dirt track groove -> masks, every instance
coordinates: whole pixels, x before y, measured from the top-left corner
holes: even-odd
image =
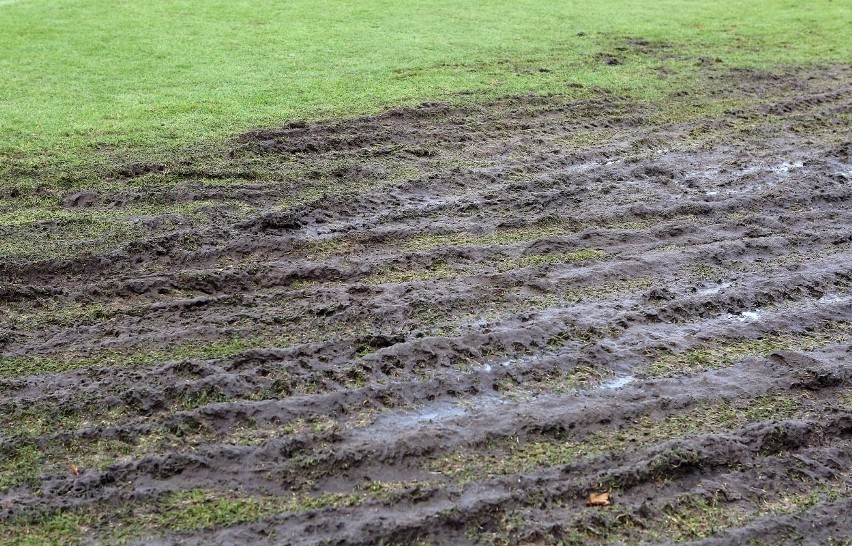
[[[44,236],[47,254],[9,253],[0,260],[0,420],[0,519],[9,533],[66,509],[89,541],[199,544],[550,543],[703,541],[708,544],[852,541],[849,469],[852,461],[852,169],[850,69],[706,75],[711,95],[732,105],[714,117],[662,122],[666,106],[639,105],[615,96],[570,103],[558,97],[516,97],[466,109],[435,103],[365,118],[254,131],[236,138],[227,157],[214,164],[133,165],[115,175],[125,189],[73,191],[61,201],[71,215],[94,211],[161,210],[126,218],[133,240],[85,239],[57,242],[62,225],[36,221],[1,228],[10,242]],[[601,489],[613,492],[613,507],[586,508],[585,497]],[[179,181],[152,195],[139,189],[158,179]],[[277,180],[259,175],[259,166],[281,165]],[[224,516],[198,523],[195,508]],[[202,203],[192,214],[169,206]]]

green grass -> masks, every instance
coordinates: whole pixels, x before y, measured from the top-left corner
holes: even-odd
[[[297,118],[314,118],[373,112],[385,107],[450,96],[472,90],[477,98],[524,92],[590,93],[589,88],[601,87],[647,99],[659,99],[676,87],[689,85],[699,57],[720,59],[724,66],[766,67],[847,62],[852,56],[850,33],[846,32],[852,13],[849,2],[825,0],[803,3],[790,0],[719,0],[700,2],[685,0],[613,0],[602,2],[526,0],[506,1],[364,1],[180,0],[118,3],[105,0],[19,0],[0,3],[0,82],[0,175],[23,182],[41,179],[57,183],[82,183],[79,169],[175,152],[188,145],[206,145],[252,127],[273,125]],[[650,46],[630,47],[626,38],[646,39]],[[662,78],[657,69],[665,64],[677,77]],[[602,52],[621,60],[612,66],[600,60]]]
[[[683,493],[659,507],[660,511],[654,518],[654,526],[648,525],[648,520],[643,521],[636,511],[624,508],[603,511],[595,508],[588,508],[572,513],[567,527],[572,530],[563,544],[632,544],[671,541],[678,543],[705,539],[725,530],[745,525],[762,516],[771,515],[804,514],[818,504],[832,502],[845,496],[844,475],[839,478],[825,481],[807,481],[810,490],[804,492],[792,491],[776,497],[770,493],[768,498],[756,501],[732,502],[717,493],[711,496],[704,493]]]
[[[769,419],[781,419],[805,416],[805,401],[782,394],[771,394],[749,400],[747,407],[726,401],[704,402],[683,413],[669,415],[657,421],[646,415],[638,418],[632,426],[619,430],[601,430],[581,439],[563,438],[558,439],[544,438],[524,442],[517,438],[506,439],[487,453],[475,449],[461,450],[429,464],[430,469],[464,482],[496,476],[530,471],[540,468],[567,464],[581,459],[637,449],[659,442],[704,434],[714,434],[741,427],[749,423]]]
[[[404,245],[405,249],[414,252],[421,252],[436,248],[451,246],[465,247],[470,246],[508,245],[525,242],[531,242],[542,238],[567,236],[592,227],[599,227],[603,229],[644,229],[650,226],[651,222],[645,220],[609,222],[604,219],[594,222],[583,223],[564,219],[547,219],[530,224],[516,227],[498,229],[492,232],[481,234],[462,232],[443,234],[418,235],[409,239]]]
[[[396,269],[392,267],[382,270],[366,279],[366,284],[379,284],[443,280],[469,275],[497,273],[504,273],[518,269],[537,266],[576,263],[607,259],[608,255],[603,251],[595,249],[581,249],[574,251],[553,253],[549,254],[531,254],[515,258],[506,257],[489,259],[480,264],[469,264],[461,268],[452,268],[443,261],[437,261],[423,269]]]
[[[180,533],[256,521],[276,514],[300,512],[325,508],[355,506],[367,499],[363,493],[327,494],[320,496],[257,496],[241,495],[236,492],[217,492],[200,489],[193,489],[169,494],[159,499],[133,503],[128,502],[71,509],[65,511],[13,518],[0,527],[0,539],[5,544],[25,545],[48,544],[124,544],[140,538],[152,538],[171,533]]]
[[[852,328],[852,324],[844,322],[833,322],[820,325],[815,331],[796,334],[774,334],[755,339],[744,339],[692,349],[682,353],[665,355],[643,369],[636,371],[639,376],[666,377],[691,374],[730,366],[747,357],[765,357],[777,351],[793,350],[802,351],[812,351],[830,344],[848,340]]]
[[[145,218],[159,217],[162,221],[159,229],[201,222],[205,216],[197,211],[211,203],[200,201],[195,203],[166,206],[130,206],[117,210],[71,210],[58,209],[47,203],[31,208],[19,208],[0,213],[0,225],[3,229],[3,236],[0,242],[0,257],[58,258],[78,253],[81,245],[85,245],[87,251],[92,253],[115,247],[122,243],[127,243],[151,234],[155,229],[144,226]],[[39,237],[32,237],[33,229],[40,229]]]
[[[57,373],[89,367],[139,366],[147,364],[183,359],[199,358],[204,359],[230,356],[255,346],[260,346],[257,338],[236,338],[218,340],[214,342],[193,341],[170,348],[163,349],[111,350],[100,350],[89,355],[75,354],[67,354],[59,356],[44,356],[40,355],[7,357],[0,357],[0,378]]]

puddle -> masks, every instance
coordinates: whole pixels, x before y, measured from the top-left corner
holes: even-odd
[[[588,162],[577,164],[571,166],[567,169],[568,171],[581,173],[589,171],[604,165],[605,164],[597,160]]]
[[[785,162],[778,165],[771,167],[770,169],[773,173],[778,174],[787,174],[791,170],[801,168],[803,167],[803,162],[797,162],[791,163]]]
[[[718,293],[722,290],[730,287],[732,283],[728,282],[723,282],[718,284],[714,283],[709,283],[702,288],[698,289],[697,293],[700,295],[710,295]]]
[[[438,422],[461,416],[467,413],[468,410],[462,407],[448,403],[440,402],[428,406],[421,409],[403,413],[397,413],[381,416],[373,423],[373,427],[380,426],[391,426],[395,428],[416,426],[421,424]]]
[[[541,359],[542,355],[531,355],[527,356],[524,356],[512,358],[494,363],[493,366],[498,367],[515,367],[537,361]],[[492,370],[492,365],[487,363],[480,366],[479,369],[487,372]]]
[[[746,311],[737,316],[729,315],[728,318],[735,318],[742,322],[750,322],[758,320],[760,317],[760,313],[753,311]]]
[[[729,196],[749,194],[754,193],[765,190],[770,188],[774,188],[777,184],[769,183],[752,183],[738,189],[727,189],[726,192]]]
[[[604,383],[599,386],[596,390],[614,390],[619,389],[627,385],[635,380],[635,377],[631,375],[627,375],[613,379]]]
[[[821,297],[818,301],[819,304],[828,304],[837,303],[852,302],[852,295],[826,294]]]

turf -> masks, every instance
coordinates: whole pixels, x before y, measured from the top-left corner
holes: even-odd
[[[113,466],[116,473],[148,457],[174,457],[215,444],[237,449],[297,435],[304,444],[278,471],[275,488],[300,487],[343,475],[333,445],[349,427],[365,427],[387,410],[410,411],[412,403],[389,394],[360,396],[394,383],[449,382],[440,395],[468,392],[446,378],[471,376],[496,363],[521,370],[499,378],[499,396],[521,401],[542,393],[570,398],[618,376],[607,366],[525,370],[524,358],[579,353],[579,347],[604,340],[607,351],[629,325],[591,316],[590,323],[542,330],[539,346],[492,337],[459,351],[455,345],[497,325],[517,336],[534,312],[594,304],[630,298],[651,318],[664,308],[644,299],[672,280],[653,268],[632,271],[623,266],[631,253],[567,240],[586,232],[637,231],[635,239],[666,238],[665,225],[696,226],[705,219],[679,207],[638,218],[610,212],[580,220],[541,213],[518,223],[513,210],[482,209],[511,219],[485,231],[472,224],[442,222],[446,231],[412,229],[382,240],[358,230],[336,238],[309,238],[280,253],[288,259],[336,264],[360,253],[362,276],[308,275],[270,290],[223,288],[234,300],[199,296],[224,270],[255,282],[275,256],[201,233],[198,227],[256,219],[264,207],[290,208],[335,195],[344,196],[433,180],[394,151],[380,178],[341,183],[359,162],[383,160],[356,154],[298,161],[280,157],[224,158],[227,139],[245,130],[295,120],[357,115],[424,101],[476,102],[519,92],[589,98],[607,91],[629,96],[626,109],[607,116],[643,115],[659,137],[661,122],[700,117],[728,120],[734,98],[714,96],[707,67],[778,69],[848,63],[852,56],[849,1],[708,1],[384,1],[158,0],[142,3],[96,0],[0,0],[0,263],[36,264],[25,271],[60,271],[37,260],[80,259],[81,249],[106,259],[125,255],[137,261],[103,277],[169,275],[177,289],[139,298],[115,297],[106,278],[91,298],[33,296],[17,285],[5,293],[22,297],[6,303],[0,342],[33,348],[41,332],[104,331],[104,337],[68,337],[47,351],[0,356],[0,388],[47,388],[39,398],[9,397],[0,421],[5,451],[0,467],[0,511],[12,507],[22,514],[0,524],[0,542],[27,544],[82,542],[96,536],[105,544],[236,525],[303,510],[394,506],[398,488],[404,502],[422,502],[418,484],[367,481],[350,492],[281,496],[180,486],[176,491],[115,503],[100,490],[70,510],[57,494],[40,511],[16,500],[17,493],[39,495],[44,483],[91,477]],[[687,409],[647,404],[655,413],[610,408],[625,421],[566,436],[537,434],[469,449],[448,447],[441,457],[415,456],[412,468],[446,474],[436,488],[613,456],[677,439],[735,432],[756,422],[807,417],[813,406],[805,391],[752,396],[742,404],[701,397]],[[849,340],[849,325],[831,322],[803,331],[714,339],[649,353],[635,374],[638,381],[678,380],[784,350],[813,350]],[[708,242],[697,236],[636,253],[648,262],[692,250],[681,277],[711,281],[745,274],[747,266],[786,276],[779,260],[825,259],[803,235],[788,255],[771,246],[752,263],[693,264]],[[208,425],[219,409],[343,393],[365,404],[346,419],[317,412],[271,424],[239,419],[220,429]],[[685,539],[703,538],[765,512],[718,506],[708,499],[689,499],[654,521],[654,531]],[[308,303],[337,288],[336,283],[355,285],[362,295],[404,289],[413,303],[392,322],[365,303],[358,313]],[[328,365],[318,359],[300,369],[252,363],[254,349],[280,350],[310,343],[341,356]],[[614,127],[538,134],[536,138],[565,150],[626,140],[614,132],[634,129],[618,121]],[[413,337],[403,357],[376,355],[400,331],[450,339],[448,356],[434,369]],[[232,189],[285,187],[274,199],[173,201],[200,188]],[[458,154],[444,147],[440,169],[473,171],[496,161],[492,155]],[[464,277],[479,277],[480,289],[447,293],[446,302],[420,296]],[[97,206],[75,208],[61,204],[74,185],[102,192]],[[136,161],[183,164],[142,177],[109,175]],[[161,262],[142,244],[184,229]],[[519,197],[542,191],[534,168],[517,176]],[[211,256],[199,271],[166,260],[203,251]],[[788,121],[812,129],[831,117],[819,111]],[[538,289],[532,282],[555,271],[569,281]],[[734,146],[737,132],[720,123],[713,138]],[[168,344],[146,330],[187,328]],[[635,530],[602,520],[618,539],[638,536]],[[223,318],[180,305],[196,296]],[[200,323],[234,325],[199,333],[187,326],[195,315]],[[792,510],[811,502],[791,491],[782,508]],[[688,321],[706,318],[688,302],[677,309]],[[374,257],[381,246],[398,259],[386,267]],[[811,287],[791,274],[779,280],[803,291]],[[595,203],[599,183],[578,175]],[[756,129],[763,115],[737,122],[737,129]],[[10,265],[10,277],[28,283],[51,282],[31,279]],[[188,180],[196,182],[191,191],[166,193]],[[55,281],[68,293],[78,289],[70,279]],[[805,203],[828,187],[807,188]],[[719,311],[743,310],[724,299]],[[51,390],[50,381],[65,382],[60,395]],[[110,345],[125,328],[131,339]],[[172,312],[151,305],[160,301],[175,305]],[[684,293],[688,283],[677,279],[674,291]],[[743,205],[731,215],[753,216]],[[639,159],[644,143],[627,156]],[[539,141],[529,155],[546,150]]]
[[[629,37],[671,50],[666,68],[687,86],[690,72],[681,62],[694,64],[695,53],[730,66],[772,66],[844,62],[852,58],[852,39],[846,29],[852,17],[851,3],[832,0],[805,3],[779,0],[695,2],[688,0],[582,2],[533,0],[517,1],[365,1],[355,2],[299,0],[109,2],[105,0],[9,0],[0,2],[0,82],[0,156],[3,178],[56,180],[64,172],[100,164],[172,153],[186,146],[208,143],[253,127],[280,124],[288,120],[368,113],[385,107],[476,92],[475,97],[526,92],[587,93],[598,86],[652,99],[676,85],[671,78],[660,78],[660,56],[644,57],[620,53],[616,47]]]

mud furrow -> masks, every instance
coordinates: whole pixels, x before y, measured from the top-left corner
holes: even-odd
[[[849,344],[822,355],[819,360],[836,364],[826,365],[817,360],[792,353],[779,355],[757,366],[749,362],[724,370],[707,374],[703,390],[692,389],[688,395],[683,394],[683,385],[696,383],[691,377],[653,382],[656,392],[652,398],[642,397],[643,385],[626,387],[620,398],[632,401],[628,405],[613,411],[611,404],[616,393],[606,388],[596,390],[579,399],[552,397],[517,405],[516,412],[505,411],[506,401],[492,400],[477,410],[445,411],[444,417],[414,414],[415,420],[385,416],[368,428],[354,431],[335,441],[338,445],[334,452],[323,453],[298,437],[282,443],[274,440],[255,447],[223,446],[212,451],[202,448],[194,453],[165,455],[123,465],[112,465],[104,477],[89,475],[84,482],[64,479],[44,485],[49,488],[72,483],[100,486],[129,480],[126,472],[152,474],[163,478],[178,472],[182,480],[207,479],[214,474],[221,480],[240,480],[245,470],[254,475],[265,467],[274,472],[267,483],[278,484],[299,476],[299,482],[316,473],[322,475],[324,464],[346,469],[348,475],[370,471],[358,470],[361,465],[403,464],[410,467],[412,460],[434,456],[461,445],[469,446],[486,445],[494,441],[495,434],[502,438],[523,438],[525,442],[536,436],[591,434],[599,427],[609,428],[633,422],[641,415],[679,415],[704,400],[724,401],[718,396],[736,382],[736,395],[731,399],[754,398],[777,388],[786,389],[841,388],[849,382],[850,372],[839,363]],[[274,408],[268,403],[256,403],[254,408],[243,407],[243,419],[257,421],[264,412],[273,419],[284,418],[280,407]],[[274,470],[281,464],[286,468],[299,452],[312,453],[310,467]],[[392,445],[378,446],[375,437],[393,438]],[[205,410],[211,417],[220,409],[231,409],[222,405]],[[507,416],[497,420],[493,416],[498,407]],[[355,404],[342,404],[339,411],[343,413]],[[352,443],[354,450],[347,454],[347,443]],[[743,374],[753,379],[744,383]],[[541,419],[535,415],[548,415],[548,419]],[[441,442],[431,440],[433,433]]]
[[[38,525],[59,514],[77,523],[81,542],[118,543],[103,521],[146,522],[129,540],[162,544],[293,543],[353,544],[394,543],[511,544],[777,541],[847,539],[852,429],[852,341],[852,166],[848,141],[849,67],[782,74],[743,71],[706,73],[708,95],[648,105],[605,94],[579,103],[556,97],[511,97],[475,107],[429,104],[370,117],[251,131],[232,140],[227,155],[119,168],[104,185],[63,194],[48,217],[3,209],[0,236],[0,525]],[[701,118],[686,113],[712,96],[733,104]],[[614,506],[585,507],[587,494],[607,490]],[[196,511],[223,515],[219,523],[197,524]]]
[[[602,478],[622,484],[624,497],[630,495],[630,489],[667,472],[680,478],[695,472],[700,466],[705,474],[716,468],[727,468],[749,461],[768,444],[773,445],[780,430],[786,435],[798,436],[796,446],[804,449],[821,442],[807,431],[807,423],[781,422],[768,429],[744,429],[739,436],[708,436],[681,443],[673,442],[637,456],[590,479],[571,480],[568,468],[545,472],[516,482],[508,479],[497,483],[469,486],[459,493],[443,494],[439,491],[421,491],[414,506],[367,505],[363,508],[340,511],[346,524],[347,543],[374,544],[377,536],[390,541],[411,541],[421,538],[437,538],[443,542],[468,544],[477,542],[475,537],[496,526],[495,521],[507,511],[521,507],[532,499],[539,504],[568,499],[575,503]],[[273,518],[264,522],[264,528],[274,527],[293,544],[301,543],[320,544],[331,542],[341,533],[340,525],[316,526],[316,513]],[[192,539],[201,541],[256,540],[263,541],[255,526],[239,526]],[[529,535],[544,531],[548,536],[564,536],[569,534],[557,524],[550,528],[530,528]],[[849,417],[830,426],[849,433]],[[394,510],[394,522],[387,522],[390,510]]]

